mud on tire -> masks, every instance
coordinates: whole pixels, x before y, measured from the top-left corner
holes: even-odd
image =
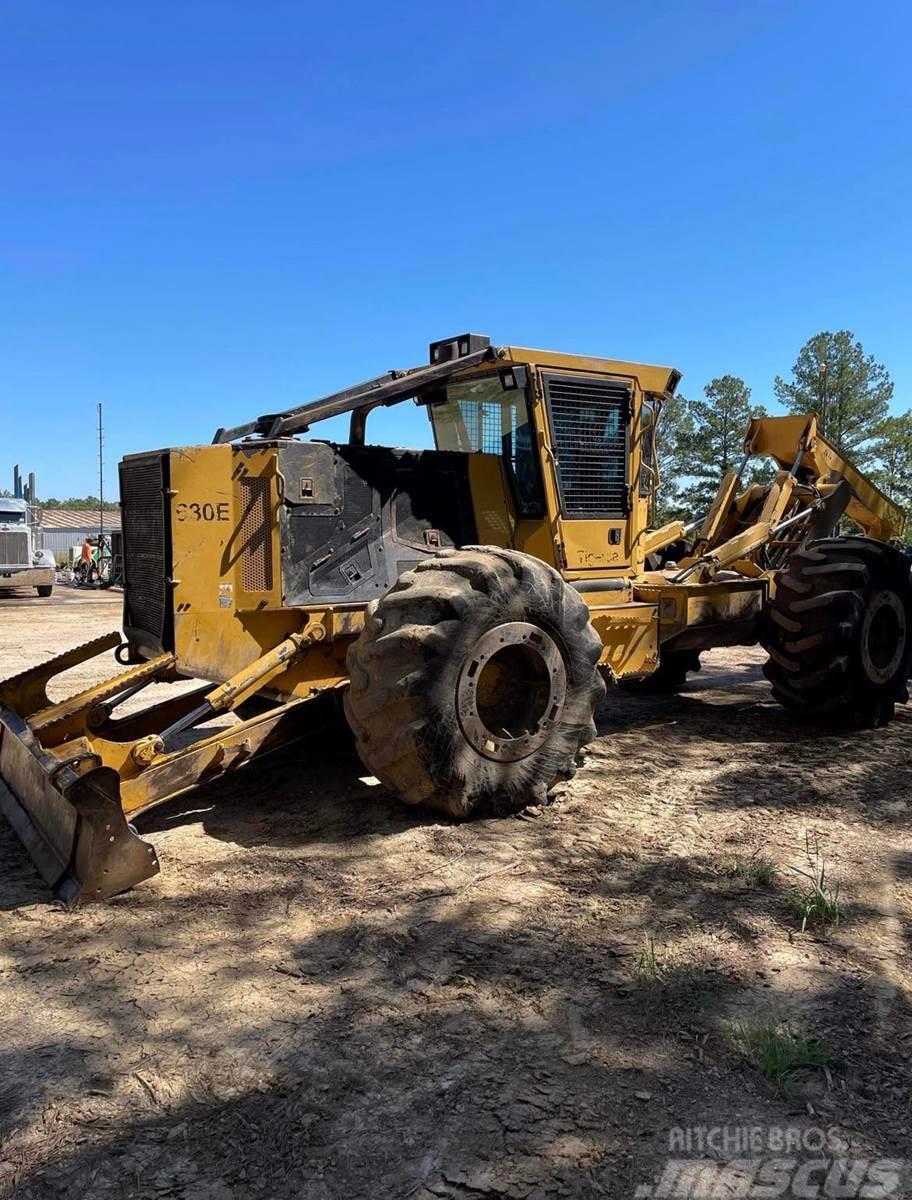
[[[512,811],[543,800],[553,783],[573,776],[578,750],[596,736],[593,717],[606,689],[596,668],[602,645],[590,623],[586,604],[552,567],[522,553],[490,547],[468,547],[442,551],[403,574],[384,597],[368,605],[363,632],[347,654],[351,685],[345,697],[345,711],[364,765],[407,803],[426,805],[455,818]]]
[[[912,649],[912,598],[908,558],[894,548],[866,537],[822,538],[795,553],[786,572],[780,577],[761,640],[770,657],[764,669],[776,699],[789,710],[832,725],[871,727],[887,723],[893,717],[895,703],[908,700],[907,680]]]

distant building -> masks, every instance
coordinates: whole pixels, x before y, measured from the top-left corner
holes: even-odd
[[[99,510],[83,509],[42,509],[40,513],[39,527],[42,532],[41,539],[44,548],[51,551],[59,561],[66,560],[71,547],[82,543],[86,537],[97,537],[99,532]],[[121,529],[120,511],[104,511],[104,532],[108,534]]]

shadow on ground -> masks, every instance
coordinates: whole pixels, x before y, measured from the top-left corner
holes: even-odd
[[[18,1197],[149,1196],[520,1196],[627,1196],[662,1167],[670,1127],[714,1122],[726,1111],[733,1123],[812,1125],[802,1095],[783,1097],[743,1066],[726,1042],[717,1018],[748,984],[739,976],[706,969],[706,983],[651,991],[636,981],[633,947],[644,931],[629,927],[621,941],[595,927],[555,930],[537,919],[533,904],[493,929],[488,914],[496,893],[395,896],[395,919],[383,902],[323,919],[323,928],[263,953],[263,933],[291,898],[286,890],[251,890],[226,897],[216,891],[173,902],[147,892],[138,908],[118,902],[110,919],[83,940],[79,958],[31,965],[11,950],[12,971],[41,972],[43,989],[74,1010],[87,1006],[83,1040],[57,1039],[0,1060],[2,1078],[19,1081],[19,1090],[0,1092],[5,1155]],[[906,1069],[883,1047],[875,997],[847,979],[822,985],[809,1000],[822,1032],[843,1031],[832,1071],[853,1083],[852,1119],[868,1125],[867,1143],[880,1153],[894,1154],[906,1116],[889,1102],[908,1096]],[[187,987],[178,1013],[158,1011],[154,968],[141,989],[129,968],[105,978],[105,1028],[100,1031],[94,981],[81,967],[105,961],[99,949],[113,938],[134,963],[173,949],[173,931],[191,915],[227,904],[233,935],[228,955],[222,935],[193,939],[178,952],[183,971],[204,963],[205,987]],[[269,981],[253,1020],[240,1020],[230,1001],[240,982]],[[817,1118],[837,1119],[848,1110],[842,1094],[832,1099],[816,1080]],[[30,1122],[48,1104],[64,1104],[67,1122],[30,1130]],[[306,908],[315,899],[303,879],[294,902]]]
[[[638,1184],[654,1182],[668,1158],[669,1129],[702,1125],[835,1126],[865,1155],[894,1155],[908,1145],[912,1011],[893,971],[906,943],[868,938],[868,925],[883,918],[872,898],[853,896],[855,929],[801,936],[785,915],[783,874],[768,888],[748,887],[722,870],[724,859],[766,837],[773,853],[788,821],[792,838],[806,815],[899,836],[893,811],[906,779],[900,760],[908,717],[865,741],[807,736],[770,704],[751,668],[730,696],[703,686],[680,697],[632,698],[623,714],[607,711],[603,736],[564,798],[535,816],[455,826],[408,809],[369,782],[349,747],[325,744],[207,786],[144,817],[141,830],[161,840],[165,875],[108,905],[68,915],[37,905],[5,834],[0,841],[4,1048],[0,1052],[0,1193],[20,1200],[171,1197],[193,1200],[480,1197],[633,1197]],[[786,1021],[831,1048],[830,1076],[813,1071],[784,1094],[743,1061],[728,1036],[732,1020]],[[709,832],[699,845],[671,848],[682,827],[708,816]],[[889,858],[897,881],[907,886],[912,853],[896,843]],[[640,962],[651,943],[659,976],[651,983]]]

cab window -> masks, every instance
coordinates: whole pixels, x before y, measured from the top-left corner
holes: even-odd
[[[511,370],[448,383],[439,398],[431,401],[429,408],[437,449],[500,455],[505,464],[518,514],[525,517],[541,516],[544,510],[542,489],[533,428],[529,417],[526,390],[517,377],[518,370]]]

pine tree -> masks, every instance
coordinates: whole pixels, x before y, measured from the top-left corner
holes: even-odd
[[[681,501],[683,482],[683,459],[693,434],[693,424],[688,402],[683,395],[675,395],[663,404],[657,432],[657,463],[659,475],[659,483],[654,524],[658,526],[686,515],[686,510]]]
[[[712,501],[722,477],[742,461],[745,432],[752,417],[765,415],[763,408],[750,403],[751,390],[742,379],[731,374],[712,379],[704,389],[704,399],[690,402],[688,408],[692,425],[681,453],[680,470],[687,481],[681,492],[681,499],[689,513],[695,518],[705,513]],[[762,464],[748,468],[744,476],[744,484],[768,475]]]
[[[879,432],[871,447],[871,456],[875,462],[870,475],[881,489],[905,510],[908,518],[912,521],[912,410],[897,416],[889,417],[882,422]]]
[[[822,432],[861,466],[870,460],[873,452],[872,442],[886,417],[893,392],[893,384],[886,368],[865,352],[863,346],[850,331],[844,330],[836,333],[822,332],[811,338],[800,350],[789,382],[777,376],[774,387],[776,398],[794,414],[820,413],[825,399],[826,407]]]

